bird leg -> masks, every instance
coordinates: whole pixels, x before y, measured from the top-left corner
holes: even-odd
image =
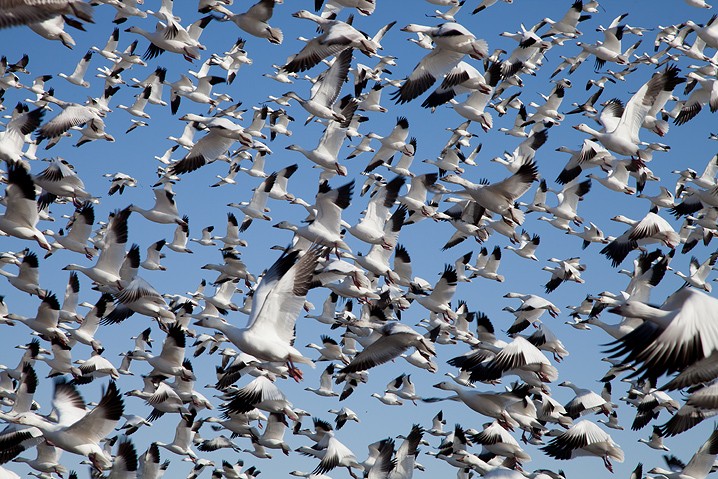
[[[351,467],[347,466],[349,473],[354,479],[358,479],[358,476],[352,471]]]
[[[291,359],[288,359],[287,363],[289,375],[293,379],[297,382],[299,382],[303,379],[303,375],[301,371],[297,368],[296,368]]]
[[[613,469],[612,465],[609,460],[607,456],[604,456],[603,459],[605,467],[612,473],[614,472]]]

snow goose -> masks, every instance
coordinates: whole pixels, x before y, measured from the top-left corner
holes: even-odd
[[[200,58],[199,50],[205,50],[204,46],[200,44],[198,40],[203,30],[214,17],[210,16],[205,16],[195,22],[186,29],[173,19],[166,25],[158,23],[154,32],[150,32],[136,26],[132,26],[124,31],[141,35],[151,42],[142,58],[146,60],[152,59],[160,55],[166,51],[183,55],[184,58],[189,61],[195,60]]]
[[[369,244],[381,244],[386,248],[393,247],[385,240],[384,228],[386,221],[389,216],[389,210],[395,203],[398,197],[399,192],[405,181],[403,177],[398,176],[379,189],[379,190],[368,203],[365,214],[357,224],[348,229],[348,232],[357,238]]]
[[[684,25],[696,32],[696,33],[706,44],[708,46],[712,48],[718,48],[718,17],[714,14],[705,25],[706,26],[698,25],[691,20],[686,21]]]
[[[340,396],[332,388],[332,379],[335,369],[334,364],[330,364],[322,373],[320,376],[320,383],[318,388],[314,388],[308,387],[304,389],[319,396],[327,397]]]
[[[291,92],[285,93],[286,97],[297,100],[302,107],[310,114],[310,119],[314,116],[325,119],[341,122],[347,122],[351,119],[351,115],[336,111],[333,106],[341,90],[343,84],[347,77],[352,57],[353,50],[350,48],[342,51],[336,57],[332,64],[320,77],[312,86],[309,100],[302,99],[296,92]],[[355,99],[353,102],[353,109],[356,109],[358,103]]]
[[[124,412],[124,403],[115,383],[111,381],[97,406],[88,412],[84,401],[74,386],[64,382],[56,383],[53,398],[53,406],[58,413],[58,423],[49,422],[32,413],[24,413],[12,418],[12,423],[33,426],[41,430],[45,439],[51,442],[54,446],[69,452],[87,457],[93,466],[99,471],[109,468],[111,464],[98,442],[112,431]]]
[[[294,366],[295,362],[313,364],[290,344],[294,336],[294,324],[298,315],[304,304],[304,298],[309,288],[318,259],[323,254],[323,248],[310,248],[298,261],[299,252],[295,251],[281,256],[267,272],[255,292],[250,317],[246,328],[238,328],[217,320],[202,319],[196,324],[216,328],[223,332],[231,342],[243,351],[261,360],[287,363],[291,376],[296,380],[301,380],[302,373]]]
[[[58,462],[61,454],[62,454],[62,450],[57,448],[46,441],[43,441],[36,446],[37,454],[35,459],[31,459],[19,456],[14,458],[12,462],[24,463],[35,470],[44,473],[51,474],[55,473],[61,477],[68,472],[67,468],[62,465]]]
[[[639,438],[638,442],[646,444],[650,448],[658,450],[669,451],[668,447],[664,445],[660,427],[654,425],[652,433],[649,439]]]
[[[610,168],[609,161],[613,158],[609,152],[604,147],[592,140],[584,139],[580,150],[572,150],[564,146],[557,148],[556,151],[569,153],[571,156],[561,172],[556,178],[556,182],[560,184],[568,184],[579,176],[583,170],[595,167],[600,167],[606,169]]]
[[[545,324],[541,324],[530,336],[526,337],[527,341],[543,351],[548,351],[552,353],[554,358],[557,362],[561,362],[569,353],[565,348],[562,342],[558,338]]]
[[[655,467],[648,471],[649,474],[658,474],[671,479],[705,479],[710,473],[714,462],[718,453],[718,429],[714,429],[708,440],[704,443],[692,457],[688,464],[682,465],[681,470],[670,471],[659,467]]]
[[[342,351],[336,340],[326,335],[322,335],[320,338],[322,342],[322,346],[312,343],[308,344],[304,347],[315,349],[320,353],[320,357],[315,361],[340,361],[345,364],[349,364],[349,358]],[[333,311],[332,316],[333,318]]]
[[[714,252],[709,258],[702,263],[700,263],[696,257],[691,257],[688,275],[680,271],[674,271],[675,274],[685,280],[686,283],[696,288],[702,289],[709,293],[711,292],[712,286],[706,281],[708,275],[715,265],[718,258],[718,252]]]
[[[179,423],[176,428],[174,437],[172,443],[168,444],[156,441],[154,442],[157,446],[162,447],[175,454],[188,456],[192,462],[197,461],[197,454],[192,450],[193,440],[196,433],[192,428],[194,421],[195,413],[182,415]]]
[[[10,162],[20,161],[22,157],[22,152],[25,142],[25,137],[39,127],[45,112],[44,108],[39,108],[28,112],[18,112],[6,125],[4,130],[0,136],[0,159]]]
[[[93,10],[90,5],[81,0],[62,0],[49,3],[44,2],[40,3],[33,1],[28,1],[14,2],[5,6],[0,17],[0,28],[6,28],[21,25],[27,25],[39,22],[56,17],[71,15],[88,22],[93,22],[92,14]]]
[[[80,200],[91,199],[91,195],[85,189],[85,185],[81,178],[75,172],[73,166],[61,158],[54,158],[51,165],[37,175],[33,175],[33,182],[51,195],[71,198],[77,207],[81,204]]]
[[[522,450],[518,443],[505,428],[500,425],[498,421],[493,421],[480,432],[469,437],[474,444],[479,444],[483,446],[485,450],[494,454],[510,458],[520,464],[531,460],[531,458],[526,452]]]
[[[183,120],[190,121],[190,124],[195,123],[205,126],[209,133],[190,146],[190,150],[185,157],[171,166],[170,170],[171,174],[182,174],[191,172],[226,155],[230,147],[237,141],[248,147],[253,145],[252,137],[242,127],[225,117],[204,117],[192,114],[182,116]]]
[[[662,92],[671,92],[673,88],[683,80],[678,77],[680,70],[674,66],[669,66],[663,71],[656,74],[633,95],[627,104],[619,119],[611,125],[606,125],[606,132],[599,132],[583,123],[573,127],[578,130],[592,135],[607,149],[620,155],[641,157],[643,153],[640,149],[639,131],[644,120],[654,103]]]
[[[461,243],[466,239],[473,236],[478,242],[485,241],[488,237],[488,232],[480,223],[483,217],[485,210],[473,201],[467,200],[456,204],[444,212],[450,219],[448,220],[456,230],[443,246],[441,250],[446,250]]]
[[[89,237],[92,232],[92,227],[95,221],[94,206],[89,202],[85,202],[76,211],[72,218],[69,230],[65,235],[62,229],[56,234],[51,230],[47,230],[42,233],[52,237],[54,241],[51,245],[53,251],[59,249],[65,249],[83,254],[90,260],[99,252],[94,246],[88,246],[88,241]]]
[[[574,398],[565,405],[567,413],[572,419],[576,419],[582,415],[598,412],[608,415],[612,412],[612,405],[598,394],[589,389],[581,388],[569,381],[565,381],[558,385],[572,389],[575,394]]]
[[[42,299],[46,294],[46,291],[40,288],[39,283],[39,264],[37,255],[33,252],[29,252],[23,257],[22,264],[20,262],[18,274],[14,275],[0,268],[0,275],[5,276],[10,284],[16,288],[31,295],[36,295]]]
[[[8,167],[7,179],[8,185],[5,191],[5,201],[6,207],[5,211],[0,217],[0,231],[17,238],[36,241],[42,247],[50,252],[51,246],[41,231],[37,229],[36,225],[39,220],[39,215],[36,200],[35,185],[30,174],[21,163],[13,163]]]
[[[216,246],[216,244],[213,240],[212,233],[214,230],[214,226],[211,225],[202,229],[202,236],[199,238],[192,238],[188,241],[191,241],[197,243],[203,246]]]
[[[38,307],[35,318],[29,318],[13,314],[8,314],[7,318],[13,321],[17,321],[23,323],[44,339],[48,341],[56,339],[63,344],[67,344],[67,335],[58,327],[59,319],[60,304],[55,294],[48,292],[44,296],[42,301]]]
[[[498,274],[498,270],[502,256],[501,249],[497,244],[489,255],[487,248],[482,248],[476,259],[476,264],[473,266],[468,265],[467,269],[473,272],[470,278],[481,277],[499,282],[505,282],[505,276]]]
[[[68,75],[64,73],[59,73],[58,76],[65,79],[72,84],[86,88],[89,88],[90,84],[83,79],[87,71],[93,52],[92,50],[88,50],[88,51],[82,58],[76,67],[72,74]]]
[[[171,321],[175,320],[175,315],[170,311],[166,302],[156,289],[145,280],[136,275],[129,283],[123,285],[122,289],[114,295],[116,300],[116,306],[108,315],[103,318],[103,324],[116,324],[123,321],[136,313],[160,320],[164,319]]]
[[[267,209],[266,204],[269,197],[269,193],[274,186],[277,176],[276,172],[265,178],[255,190],[250,201],[241,203],[231,203],[227,206],[237,207],[246,215],[239,229],[239,233],[247,230],[254,219],[260,219],[271,222],[271,218],[266,213]]]
[[[239,229],[238,222],[235,215],[231,212],[227,214],[227,225],[226,232],[225,236],[221,237],[213,237],[213,239],[220,241],[224,243],[225,247],[238,246],[247,246],[247,242],[239,238]]]
[[[640,198],[648,199],[654,206],[661,208],[671,208],[675,207],[675,198],[673,194],[664,186],[660,186],[660,193],[654,196],[649,196],[642,193],[636,196]]]
[[[196,87],[190,78],[182,74],[179,80],[173,83],[166,83],[170,88],[170,109],[173,115],[178,111],[182,97],[186,98],[196,103],[207,104],[215,109],[222,100],[213,98],[211,94],[212,87],[217,84],[227,81],[222,77],[209,75],[199,77]]]
[[[375,330],[379,336],[376,340],[355,356],[349,364],[340,370],[337,379],[337,384],[345,380],[347,374],[366,370],[389,361],[395,358],[408,349],[412,347],[416,348],[423,357],[429,358],[436,355],[434,348],[425,337],[406,325],[395,322],[389,322]]]
[[[711,357],[715,349],[712,343],[713,333],[712,317],[717,300],[698,290],[684,287],[667,298],[659,309],[638,301],[628,301],[609,310],[622,316],[645,320],[642,324],[629,333],[614,342],[611,357],[616,358],[626,355],[626,361],[638,368],[632,376],[638,376],[656,378],[664,374],[680,371],[695,363],[703,367],[708,366],[702,360]],[[696,339],[703,338],[702,342]]]
[[[499,214],[519,224],[523,223],[524,213],[513,206],[514,202],[524,194],[529,189],[531,184],[538,179],[538,170],[535,162],[531,161],[521,166],[513,175],[499,182],[487,185],[483,184],[476,184],[456,175],[450,175],[442,179],[447,182],[458,184],[465,188],[467,194],[480,205],[488,210]]]
[[[624,453],[611,437],[592,422],[584,420],[573,425],[565,432],[551,440],[547,445],[541,448],[546,454],[560,460],[566,460],[583,456],[596,456],[602,458],[605,466],[609,471],[613,472],[613,467],[610,461],[611,457],[620,463],[624,461]]]
[[[516,336],[513,341],[505,346],[491,359],[480,363],[471,368],[471,381],[492,381],[500,379],[504,375],[514,374],[516,370],[533,373],[543,382],[550,382],[558,379],[558,372],[538,348],[521,336]],[[465,365],[462,369],[467,369]]]
[[[479,60],[488,56],[488,45],[485,40],[479,39],[464,26],[455,22],[447,22],[434,27],[412,24],[405,26],[401,31],[426,34],[433,40],[435,46],[433,50],[423,58],[392,97],[398,103],[407,103],[424,93],[436,80],[444,75],[461,61],[467,54],[474,58]]]
[[[555,267],[546,266],[541,269],[552,273],[550,280],[546,283],[545,288],[546,293],[551,293],[563,283],[567,281],[573,281],[582,284],[586,281],[580,277],[580,273],[586,269],[586,265],[580,264],[580,257],[576,257],[563,260],[555,258],[550,258],[549,261],[559,264]]]
[[[27,24],[28,28],[44,38],[52,41],[56,40],[61,42],[65,46],[70,49],[74,47],[76,43],[73,37],[64,30],[67,23],[65,15],[57,15],[38,22]],[[74,20],[70,19],[73,23],[78,24]],[[35,5],[29,7],[34,9]],[[80,1],[75,3],[79,5]]]
[[[577,29],[578,23],[591,17],[589,15],[583,16],[582,11],[584,6],[582,0],[578,0],[573,3],[569,9],[559,21],[554,21],[549,18],[544,18],[543,21],[551,27],[540,36],[543,38],[555,35],[562,35],[575,38],[583,34]]]
[[[295,144],[287,146],[286,149],[300,152],[308,159],[325,170],[325,175],[334,172],[341,176],[347,176],[347,171],[346,167],[338,163],[338,155],[342,144],[346,136],[346,128],[343,123],[330,122],[319,141],[319,143],[316,148],[309,150]]]
[[[187,380],[194,379],[193,372],[184,361],[186,340],[185,334],[180,325],[176,323],[167,328],[167,335],[163,344],[162,350],[159,356],[154,356],[150,353],[135,351],[133,355],[133,359],[146,361],[154,368],[149,375],[151,377],[158,375],[165,376],[177,376]]]
[[[710,79],[706,79],[694,72],[690,72],[687,76],[693,81],[699,84],[700,88],[691,93],[690,97],[684,103],[674,121],[675,125],[683,125],[696,116],[702,109],[705,104],[709,105],[711,112],[718,111],[718,81]]]
[[[178,224],[174,233],[172,242],[166,244],[167,248],[178,253],[193,253],[193,251],[187,248],[187,244],[189,236],[189,217],[185,215],[182,218],[184,224]]]
[[[452,382],[443,381],[433,386],[442,390],[453,391],[455,395],[444,398],[431,398],[421,400],[430,403],[446,400],[452,400],[462,402],[468,407],[478,413],[498,420],[501,425],[509,429],[519,425],[508,413],[506,409],[509,405],[521,399],[510,393],[483,392],[466,389]]]
[[[407,141],[409,133],[409,122],[407,118],[402,116],[397,118],[397,122],[388,136],[382,137],[374,133],[369,133],[366,138],[377,139],[381,142],[380,148],[376,152],[369,164],[365,169],[365,173],[371,171],[371,166],[382,164],[390,164],[393,156],[396,152],[409,153],[408,145]],[[414,144],[414,151],[417,145]],[[411,155],[413,159],[413,152]],[[352,158],[353,156],[347,157]]]
[[[247,413],[255,409],[258,409],[272,413],[285,414],[293,420],[297,420],[299,416],[292,410],[292,404],[289,402],[284,394],[271,380],[264,376],[259,376],[243,387],[232,393],[228,402],[221,406],[221,409],[229,414],[236,414]]]
[[[566,219],[571,221],[575,224],[580,225],[584,219],[577,215],[578,202],[583,200],[583,197],[591,190],[591,180],[586,181],[570,184],[565,186],[562,191],[557,194],[559,202],[556,207],[545,206],[546,212],[552,214],[556,217]]]
[[[73,127],[80,127],[90,123],[97,132],[104,131],[104,122],[102,118],[106,114],[95,101],[90,101],[86,104],[73,103],[60,100],[50,95],[46,95],[46,100],[56,104],[62,108],[62,112],[41,126],[37,133],[37,141],[38,145],[43,139],[58,139]]]
[[[90,311],[82,319],[82,323],[78,328],[68,330],[67,334],[69,338],[69,344],[72,346],[76,342],[91,346],[95,352],[103,352],[104,348],[99,340],[94,337],[96,332],[99,327],[101,318],[105,316],[108,307],[112,301],[112,296],[104,292]]]
[[[171,189],[171,184],[167,183],[163,188],[154,188],[155,204],[151,209],[147,210],[134,205],[128,207],[129,211],[136,212],[140,214],[150,221],[162,224],[167,224],[176,223],[180,225],[184,224],[184,220],[179,215],[174,197],[175,193]]]
[[[325,451],[320,462],[313,472],[315,474],[322,474],[330,471],[337,467],[346,467],[352,477],[357,479],[356,474],[351,470],[354,468],[364,471],[364,466],[358,462],[356,457],[352,451],[335,437],[334,431],[329,431],[317,445],[317,448]]]
[[[436,284],[430,294],[426,295],[416,285],[412,287],[410,292],[406,294],[406,299],[413,299],[430,311],[443,315],[445,319],[454,320],[457,316],[450,306],[450,302],[456,292],[457,280],[456,270],[451,265],[446,265],[444,271]]]
[[[655,243],[663,243],[673,250],[680,242],[680,238],[669,223],[655,212],[655,210],[651,210],[644,218],[639,221],[629,219],[620,215],[613,218],[614,220],[624,222],[632,226],[620,236],[606,245],[600,252],[612,261],[612,265],[616,267],[622,262],[631,251],[637,248],[641,245]]]
[[[160,479],[168,468],[169,466],[169,461],[160,462],[160,453],[158,447],[155,443],[151,443],[146,452],[139,457],[139,472],[143,478],[152,479]]]
[[[326,57],[337,54],[347,49],[355,48],[370,56],[375,54],[380,45],[349,24],[335,19],[331,20],[317,16],[306,10],[300,10],[292,15],[297,18],[309,19],[316,22],[323,33],[319,36],[310,40],[300,52],[293,56],[283,69],[291,73],[295,73],[307,70],[318,64]]]
[[[235,14],[222,5],[215,5],[212,9],[226,15],[227,19],[235,23],[239,28],[253,36],[267,39],[270,43],[277,44],[281,44],[283,40],[283,34],[281,29],[271,26],[267,23],[272,17],[276,0],[261,0],[248,9],[246,13]]]
[[[331,248],[337,251],[341,249],[350,251],[349,247],[344,241],[341,234],[342,221],[341,214],[350,204],[354,186],[354,180],[339,187],[332,189],[326,181],[321,183],[315,201],[317,210],[316,219],[306,226],[292,228],[285,222],[281,222],[274,227],[289,229],[295,229],[295,233],[310,242],[315,242]]]
[[[513,251],[521,257],[533,260],[538,261],[535,252],[540,243],[540,236],[535,234],[532,236],[522,229],[521,240],[517,247],[510,245],[508,245],[503,248]]]

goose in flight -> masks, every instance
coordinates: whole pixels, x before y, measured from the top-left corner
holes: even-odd
[[[707,441],[700,447],[687,464],[680,464],[680,470],[669,471],[660,467],[655,467],[648,471],[649,474],[658,474],[670,479],[705,479],[710,473],[718,453],[718,429],[714,429]]]
[[[574,424],[566,431],[553,439],[545,446],[541,448],[548,456],[561,460],[566,460],[583,456],[596,456],[602,458],[606,469],[613,473],[613,467],[609,459],[614,459],[618,462],[624,462],[624,452],[612,439],[609,435],[593,423],[586,419]]]
[[[406,325],[396,322],[389,322],[374,330],[378,334],[378,338],[353,358],[350,363],[340,370],[336,380],[337,384],[343,381],[347,374],[366,370],[394,359],[411,347],[416,348],[422,356],[428,359],[436,355],[433,345],[425,337]]]
[[[179,225],[185,224],[184,220],[180,216],[174,199],[176,195],[171,188],[171,183],[167,183],[164,187],[154,189],[155,204],[151,209],[147,210],[134,205],[128,207],[130,211],[139,213],[150,221],[162,224],[168,224],[175,223]]]
[[[626,317],[641,319],[645,321],[629,333],[614,341],[610,350],[613,359],[625,356],[625,360],[637,369],[631,376],[655,378],[678,371],[682,371],[692,365],[704,367],[714,358],[716,347],[714,340],[718,335],[714,330],[717,323],[713,319],[717,310],[718,300],[697,289],[684,287],[667,298],[660,308],[648,305],[642,302],[629,300],[610,309],[610,312]],[[679,376],[670,383],[678,383]]]
[[[250,316],[246,328],[238,328],[220,320],[201,319],[196,324],[200,326],[212,327],[223,332],[232,343],[244,352],[264,361],[271,361],[288,364],[290,376],[297,381],[302,380],[302,373],[294,364],[298,362],[313,365],[312,361],[305,357],[291,345],[294,338],[294,328],[296,319],[303,307],[306,294],[311,285],[313,273],[319,259],[324,253],[324,248],[312,247],[299,259],[299,250],[282,255],[266,273],[254,294]]]
[[[239,28],[253,36],[266,39],[273,44],[281,44],[283,40],[283,33],[281,29],[275,27],[271,27],[268,23],[274,12],[274,7],[277,0],[261,0],[253,5],[244,13],[236,14],[220,4],[213,5],[212,9],[226,15],[227,20],[234,22]]]
[[[513,205],[522,195],[528,191],[532,183],[538,180],[538,169],[535,161],[529,161],[521,166],[513,175],[493,184],[475,184],[457,175],[448,175],[442,179],[447,182],[458,184],[464,188],[467,195],[481,206],[506,218],[520,225],[524,220],[524,213]]]
[[[105,454],[99,442],[111,433],[124,412],[124,402],[115,383],[111,381],[97,406],[88,412],[85,402],[74,386],[65,382],[56,383],[53,398],[53,407],[58,413],[58,421],[54,423],[50,422],[31,412],[21,414],[10,419],[15,424],[34,426],[41,431],[45,440],[50,441],[54,446],[69,452],[87,457],[92,465],[99,471],[110,468],[112,463]],[[16,435],[19,440],[25,440],[31,436],[31,432],[27,430]]]
[[[488,44],[484,39],[479,39],[464,26],[455,22],[447,22],[434,27],[412,24],[405,26],[402,31],[417,33],[421,33],[430,37],[435,46],[419,63],[391,98],[400,104],[406,103],[416,98],[429,89],[436,81],[447,73],[461,61],[467,54],[475,59],[480,60],[488,56]]]
[[[8,235],[27,240],[34,240],[44,249],[51,251],[51,247],[44,235],[36,226],[39,220],[38,206],[36,202],[35,184],[28,170],[20,163],[16,162],[9,165],[7,175],[7,181],[8,185],[5,190],[5,211],[0,217],[0,230]]]
[[[100,254],[94,266],[86,267],[75,264],[69,264],[62,269],[67,270],[74,270],[79,271],[86,275],[95,282],[106,286],[111,285],[120,287],[122,282],[120,271],[125,258],[125,248],[128,238],[128,231],[127,222],[131,211],[128,207],[123,210],[117,211],[113,213],[102,242]]]
[[[286,97],[296,100],[310,115],[307,122],[315,116],[323,119],[332,120],[342,123],[347,121],[346,128],[353,113],[343,111],[337,112],[333,106],[348,75],[353,49],[347,48],[338,54],[329,68],[319,76],[318,80],[312,85],[310,92],[311,96],[309,100],[302,99],[297,93],[292,91],[285,93]],[[354,111],[358,105],[358,101],[354,100],[348,104],[353,106]]]
[[[681,70],[670,64],[664,71],[656,74],[632,96],[619,117],[612,117],[602,114],[600,118],[606,130],[600,132],[583,123],[573,128],[589,134],[595,138],[607,149],[617,154],[634,157],[645,157],[645,152],[640,149],[641,143],[639,137],[639,132],[647,115],[651,110],[654,104],[664,92],[670,95],[674,87],[686,80],[677,76]]]

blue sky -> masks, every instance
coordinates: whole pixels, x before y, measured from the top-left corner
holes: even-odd
[[[506,330],[514,317],[501,310],[518,302],[501,297],[508,291],[541,294],[550,274],[540,269],[550,257],[566,258],[579,255],[588,266],[584,285],[566,284],[547,297],[564,311],[558,319],[543,318],[572,354],[558,366],[560,378],[600,391],[598,380],[606,369],[601,351],[610,338],[600,330],[578,331],[562,324],[568,319],[566,305],[577,304],[589,293],[620,290],[628,283],[592,245],[582,252],[580,240],[566,235],[537,219],[534,212],[523,227],[542,237],[537,264],[506,252],[499,271],[508,279],[501,284],[481,279],[459,285],[455,299],[465,299],[471,309],[486,312],[498,330]],[[72,163],[92,193],[103,198],[96,208],[97,220],[105,220],[109,211],[133,203],[146,208],[153,204],[151,186],[156,180],[156,159],[173,144],[165,137],[180,134],[185,124],[178,118],[186,113],[205,114],[205,108],[184,99],[177,115],[171,116],[168,109],[149,105],[150,125],[125,135],[131,116],[115,106],[130,103],[138,90],[124,86],[111,102],[114,112],[107,116],[107,130],[117,138],[115,143],[95,142],[73,149],[77,133],[38,157],[60,156]],[[367,444],[385,437],[408,433],[414,421],[428,427],[434,414],[442,408],[449,423],[480,429],[487,419],[454,402],[386,407],[370,397],[371,392],[381,392],[390,379],[405,371],[411,373],[421,396],[445,395],[430,386],[444,379],[443,374],[454,370],[445,361],[467,350],[462,346],[438,346],[440,370],[437,374],[410,368],[402,359],[372,370],[370,383],[362,386],[345,404],[361,416],[361,424],[349,423],[337,436],[363,460]],[[290,17],[298,8],[312,9],[312,1],[289,1],[277,6],[271,24],[283,28],[285,40],[281,47],[247,35],[230,22],[212,22],[200,39],[207,47],[201,58],[228,50],[239,36],[248,39],[245,48],[254,64],[243,66],[232,86],[218,85],[214,91],[227,93],[250,109],[292,89],[305,96],[310,86],[305,80],[287,86],[261,76],[303,47],[296,37],[316,35],[314,23]],[[87,90],[70,84],[56,75],[70,72],[91,45],[103,46],[113,27],[114,9],[104,6],[95,9],[96,23],[86,25],[87,32],[70,31],[77,43],[73,50],[41,38],[25,27],[0,31],[0,53],[13,62],[28,53],[30,75],[20,75],[25,85],[40,74],[51,74],[58,98],[77,102],[102,93],[102,80],[94,77],[95,69],[110,63],[94,54],[86,79],[92,84]],[[227,171],[225,163],[217,163],[186,176],[175,187],[179,211],[190,216],[190,236],[199,237],[201,228],[212,224],[223,233],[228,202],[248,201],[259,180],[243,175],[236,186],[207,187]],[[445,106],[433,112],[420,108],[421,99],[405,105],[391,105],[388,86],[381,100],[389,113],[371,113],[359,131],[387,134],[400,114],[410,119],[410,134],[419,140],[413,171],[418,174],[435,171],[419,160],[437,157],[450,134],[445,128],[457,126],[464,120]],[[510,5],[502,2],[475,16],[469,15],[477,0],[469,0],[456,19],[495,48],[514,49],[515,41],[498,36],[503,31],[518,32],[520,23],[529,27],[547,15],[558,21],[572,2],[516,0]],[[398,21],[382,42],[385,53],[399,57],[390,78],[403,79],[426,52],[406,40],[411,36],[398,29],[409,23],[438,24],[425,16],[437,8],[425,1],[380,1],[372,17],[357,16],[354,25],[371,35],[389,21]],[[642,140],[668,143],[671,152],[656,154],[651,169],[671,191],[677,178],[670,171],[690,167],[701,172],[717,146],[706,138],[718,124],[707,109],[687,125],[672,128],[663,140],[644,130]],[[651,29],[688,20],[706,22],[711,12],[688,7],[681,1],[604,2],[605,8],[581,25],[584,43],[601,39],[595,27],[609,24],[616,15],[629,11],[626,23]],[[446,264],[479,246],[471,240],[445,252],[439,250],[452,233],[450,225],[427,221],[402,229],[400,240],[412,255],[416,274],[433,282]],[[269,145],[274,153],[267,160],[266,172],[275,171],[296,162],[301,170],[290,180],[289,191],[311,203],[316,190],[318,173],[301,154],[284,149],[292,143],[313,149],[324,128],[318,124],[301,125],[306,113],[294,102],[288,112],[296,118],[292,138],[280,137]],[[201,279],[214,279],[199,267],[222,259],[216,248],[194,246],[195,255],[180,255],[166,250],[166,273],[141,270],[140,274],[162,292],[183,294],[194,290]],[[281,219],[296,221],[305,215],[302,208],[271,200],[272,222],[255,222],[244,236],[249,243],[242,257],[256,276],[279,256],[268,246],[290,242],[290,233],[270,227]],[[596,183],[580,205],[579,214],[616,237],[625,227],[609,220],[618,213],[638,219],[649,209],[648,201],[613,193]],[[519,140],[499,133],[497,128],[512,126],[514,111],[500,119],[493,112],[495,128],[486,134],[474,124],[472,146],[484,143],[475,167],[467,169],[465,178],[499,180],[509,174],[505,168],[488,160],[518,146]],[[585,135],[569,127],[585,120],[571,115],[561,125],[550,129],[548,141],[536,156],[540,173],[551,184],[569,157],[554,150],[561,145],[577,149]],[[638,437],[649,437],[650,427],[638,432],[608,430],[626,452],[626,463],[617,465],[615,477],[626,477],[639,460],[649,467],[662,464],[661,454],[637,443]],[[537,77],[524,77],[523,102],[539,102],[554,87],[547,79],[561,58],[579,53],[572,40],[550,51]],[[318,398],[302,390],[315,384],[324,365],[319,363],[315,372],[308,372],[302,385],[282,380],[281,387],[296,406],[328,419],[327,410],[341,405],[334,399]],[[214,460],[244,458],[246,465],[257,465],[265,477],[284,477],[292,469],[310,471],[317,461],[294,454],[269,461],[225,452],[205,455]],[[129,338],[150,325],[150,319],[136,315],[119,326],[104,326],[99,333],[111,360],[119,362],[117,354],[133,347]],[[533,461],[525,465],[527,470],[544,467],[565,470],[568,477],[586,477],[586,467],[596,468],[590,477],[610,477],[596,458],[557,462],[546,457],[534,446],[525,446]],[[41,286],[62,295],[67,279],[64,264],[88,262],[62,250],[41,263]],[[130,218],[130,241],[140,244],[143,258],[148,245],[159,239],[172,237],[174,226],[153,224],[136,214]],[[121,76],[143,79],[158,65],[168,68],[168,82],[199,66],[167,52],[143,68],[136,67]],[[672,453],[686,461],[711,432],[710,420],[677,438],[665,440]],[[144,451],[151,440],[171,441],[177,417],[168,416],[133,436],[138,451]],[[625,83],[608,84],[601,100],[617,97],[626,101],[655,71],[643,64]],[[0,347],[7,348],[0,361],[14,368],[22,352],[11,348],[28,340],[28,329],[21,325],[3,328]],[[574,87],[567,91],[562,110],[589,97],[583,86],[594,74],[591,58],[570,78]],[[0,290],[13,313],[32,315],[40,301],[19,292],[0,279]],[[139,187],[108,198],[108,181],[100,175],[120,171],[139,179]],[[327,327],[299,318],[297,346],[317,341]],[[427,467],[423,478],[455,473],[451,467],[422,453],[417,460]],[[215,356],[194,361],[199,378],[197,388],[214,381]],[[658,304],[683,282],[670,272],[651,298]],[[175,11],[185,26],[198,18],[194,2],[176,2]],[[132,364],[136,375],[119,380],[122,392],[142,386],[138,375],[149,371],[144,363]],[[340,159],[357,182],[370,154],[344,161],[348,147]],[[162,456],[173,461],[167,477],[181,477],[191,466],[163,450]],[[73,213],[71,205],[53,205],[54,224],[41,224],[56,231],[64,223],[60,216]],[[367,202],[357,194],[343,218],[354,223]],[[401,318],[410,326],[428,316],[416,303]],[[135,34],[120,32],[120,48],[139,38],[138,52],[143,53],[149,42]],[[97,296],[86,277],[81,277],[81,300],[95,303]],[[1,238],[2,250],[39,249],[12,238]],[[622,402],[617,410],[622,424],[629,430],[635,411]],[[42,381],[38,397],[44,412],[49,412],[50,381]],[[10,90],[4,96],[7,109],[28,97],[26,91]],[[150,411],[138,398],[126,398],[127,411],[144,415]],[[652,52],[656,29],[645,33],[638,53]],[[152,30],[154,18],[131,18],[120,30],[135,24]],[[81,388],[87,401],[99,399],[100,383]],[[318,288],[308,298],[319,309],[329,291]],[[690,255],[677,255],[671,267],[686,272]],[[553,384],[552,389],[557,400],[566,403],[573,393]],[[691,253],[704,260],[713,249],[700,245]],[[625,393],[625,385],[614,380],[614,402]],[[493,235],[485,246],[508,245],[507,239]],[[89,349],[80,345],[72,352],[75,359],[89,356]],[[292,448],[309,443],[303,438],[286,436]],[[373,65],[375,61],[357,52],[355,62]],[[62,462],[72,468],[79,459],[65,453]],[[246,318],[234,312],[229,320],[242,326]],[[163,336],[154,325],[155,353]],[[368,249],[349,237],[353,252]],[[159,9],[159,1],[147,0],[144,9]],[[238,2],[229,8],[238,13],[250,3]],[[648,183],[646,194],[656,194],[657,183]],[[346,477],[345,469],[331,472],[331,477]],[[625,35],[624,49],[638,38]],[[215,433],[205,426],[201,435],[211,437]],[[692,62],[682,58],[678,65],[684,69]],[[314,77],[322,71],[321,66],[307,72]],[[48,369],[39,363],[38,374],[44,376]],[[10,464],[12,470],[25,471],[25,466]],[[478,384],[480,390],[503,387]],[[605,314],[603,319],[614,322],[619,318]],[[33,173],[46,165],[34,163]],[[344,179],[334,179],[332,185],[344,184]],[[249,125],[251,111],[241,124]],[[310,358],[313,351],[300,348]],[[428,438],[434,447],[439,439]],[[342,93],[353,90],[348,83]],[[677,230],[681,223],[670,220]],[[250,442],[237,440],[245,448]],[[658,422],[668,419],[664,412]]]

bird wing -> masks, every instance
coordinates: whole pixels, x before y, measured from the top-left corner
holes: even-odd
[[[346,48],[337,55],[334,62],[331,67],[320,75],[319,79],[312,88],[312,100],[317,102],[324,106],[331,107],[337,98],[346,79],[348,74],[352,56],[352,49]]]
[[[464,58],[464,53],[454,51],[440,48],[435,48],[421,60],[398,90],[392,95],[392,99],[401,104],[406,103],[416,98],[425,92],[434,84],[436,80],[444,75],[460,62]]]
[[[114,381],[111,381],[98,405],[88,413],[84,417],[73,424],[66,429],[67,434],[75,435],[85,440],[89,443],[97,444],[102,439],[111,433],[124,412],[124,403],[121,395]]]
[[[295,263],[297,254],[292,253],[282,256],[270,269],[256,290],[247,329],[253,331],[277,336],[283,341],[290,343],[294,337],[294,328],[297,317],[303,306],[306,295],[309,288],[315,267],[323,249],[314,247],[310,249]]]

